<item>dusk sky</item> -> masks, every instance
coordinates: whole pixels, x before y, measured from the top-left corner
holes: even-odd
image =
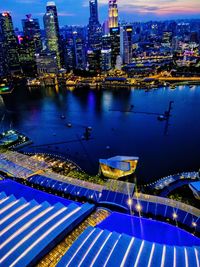
[[[200,18],[200,0],[130,0],[119,0],[118,3],[120,20],[133,21],[142,21],[167,19],[184,18]],[[43,26],[42,17],[45,11],[46,0],[0,0],[0,12],[5,11],[10,11],[12,15],[15,27],[21,27],[21,19],[27,14],[31,13],[34,18],[40,18],[41,29]],[[59,15],[60,26],[67,25],[76,25],[78,24],[85,25],[88,23],[89,11],[88,4],[89,0],[55,0],[58,9]],[[107,18],[108,10],[108,0],[99,0],[99,13],[100,21],[103,22]]]

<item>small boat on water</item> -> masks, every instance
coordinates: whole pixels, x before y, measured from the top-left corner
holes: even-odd
[[[159,115],[157,119],[160,121],[163,121],[167,119],[168,118],[164,115]]]
[[[176,85],[171,85],[170,88],[171,90],[175,90],[176,89]]]

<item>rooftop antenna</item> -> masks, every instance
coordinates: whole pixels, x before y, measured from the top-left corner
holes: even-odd
[[[26,16],[29,21],[31,20],[32,14],[27,14]]]

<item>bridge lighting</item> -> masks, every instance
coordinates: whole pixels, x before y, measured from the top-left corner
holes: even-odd
[[[136,206],[136,210],[139,212],[141,212],[142,208],[142,206],[138,203]]]
[[[197,223],[196,222],[192,222],[192,226],[195,227],[197,227]]]
[[[127,203],[130,207],[133,203],[133,201],[130,197],[127,202]]]

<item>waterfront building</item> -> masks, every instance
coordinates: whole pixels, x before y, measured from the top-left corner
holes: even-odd
[[[3,53],[4,55],[6,68],[10,74],[13,74],[21,72],[20,64],[19,60],[18,47],[17,38],[15,35],[13,25],[12,18],[9,12],[4,12],[0,14],[0,22],[1,42]]]
[[[85,28],[83,27],[72,27],[66,30],[68,31],[64,33],[65,35],[64,42],[63,40],[64,46],[64,51],[65,65],[68,70],[77,69],[81,70],[85,70],[87,65],[86,54],[87,49],[85,33]]]
[[[47,2],[46,11],[46,12],[43,18],[44,22],[45,33],[46,33],[47,48],[49,52],[55,52],[56,54],[57,64],[60,69],[61,67],[61,60],[60,41],[59,27],[58,20],[57,9],[55,3],[53,2]]]
[[[88,50],[87,53],[88,66],[88,70],[93,73],[96,73],[100,71],[101,67],[101,50]]]
[[[124,26],[120,27],[120,54],[124,64],[128,64],[131,63],[132,57],[132,41],[133,29],[131,25],[130,26],[126,25],[128,26]]]
[[[96,50],[101,50],[102,44],[102,28],[100,22],[99,24],[98,11],[98,5],[97,0],[91,0],[89,1],[90,9],[90,14],[88,28],[88,45],[89,49]]]
[[[102,49],[101,52],[101,70],[104,71],[109,71],[111,68],[111,49]]]
[[[109,0],[109,28],[112,29],[110,28],[114,28],[118,27],[118,11],[117,0]]]
[[[19,58],[23,73],[32,75],[33,74],[35,73],[36,69],[36,52],[34,39],[30,38],[27,36],[18,36],[19,46],[19,50],[18,48],[19,54]]]
[[[37,71],[38,75],[50,74],[54,74],[58,73],[58,62],[56,57],[56,53],[51,52],[41,52],[40,54],[36,54],[36,61]]]
[[[126,176],[134,173],[136,169],[138,162],[139,158],[137,157],[129,157],[121,156],[117,156],[109,159],[101,159],[99,160],[100,166],[100,172],[106,177],[113,179],[118,179],[124,176]]]
[[[31,14],[26,15],[26,17],[27,18],[22,20],[22,24],[23,28],[24,36],[27,36],[28,38],[33,40],[34,44],[35,52],[39,52],[41,51],[43,47],[42,46],[41,33],[40,29],[39,20],[37,19],[33,19]]]
[[[112,52],[111,53],[111,62],[112,68],[115,68],[116,64],[117,57],[120,55],[120,28],[118,27],[116,28],[111,28],[110,31],[111,48]]]
[[[86,66],[86,50],[85,43],[83,37],[79,32],[75,31],[73,31],[73,47],[75,59],[75,69],[85,70]]]

